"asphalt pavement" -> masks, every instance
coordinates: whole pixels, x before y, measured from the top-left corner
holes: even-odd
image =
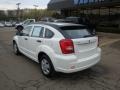
[[[120,39],[120,34],[114,34],[98,33],[98,34],[100,37],[100,46],[102,49],[102,57],[101,62],[91,68],[77,73],[69,74],[58,73],[55,78],[49,79],[45,77],[44,77],[40,71],[40,69],[39,64],[31,60],[25,56],[24,55],[20,55],[18,56],[14,55],[12,48],[12,38],[15,34],[15,30],[12,28],[0,28],[0,90],[120,90]]]

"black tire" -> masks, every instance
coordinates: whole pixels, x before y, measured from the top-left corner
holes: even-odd
[[[40,68],[43,75],[49,78],[53,77],[55,74],[56,73],[53,65],[50,59],[47,55],[42,55],[39,61],[40,61]],[[46,67],[45,66],[44,64],[43,66],[43,62],[46,62],[47,63]],[[48,68],[49,66],[49,69],[46,69],[49,71],[45,71],[43,68]],[[47,67],[47,65],[48,65],[48,66]]]
[[[15,55],[19,55],[20,53],[20,52],[16,43],[15,41],[13,44],[13,50]]]

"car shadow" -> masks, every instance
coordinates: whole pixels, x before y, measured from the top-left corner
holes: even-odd
[[[73,80],[71,79],[76,80],[88,79],[86,80],[91,79],[93,79],[103,77],[103,75],[107,74],[108,71],[106,67],[105,68],[102,64],[98,64],[88,69],[74,73],[67,74],[63,73],[57,72],[56,76],[52,78],[52,80],[61,79],[70,79]]]
[[[89,80],[97,78],[102,78],[106,73],[107,75],[108,71],[107,66],[106,68],[103,64],[102,66],[102,63],[100,63],[88,69],[74,73],[67,74],[65,73],[57,72],[54,77],[48,78],[44,77],[47,79],[52,80],[56,80],[54,81],[59,80],[66,80],[64,79],[69,80],[85,80],[83,79],[88,80]],[[39,63],[38,63],[34,61],[22,54],[21,53],[22,58],[24,58],[25,59],[27,63],[29,63],[33,65],[37,68],[40,69]]]

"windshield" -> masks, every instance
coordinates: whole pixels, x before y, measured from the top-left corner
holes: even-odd
[[[90,29],[89,29],[85,26],[63,26],[65,27],[60,27],[62,31],[63,32],[65,37],[73,39],[82,38],[90,37],[95,36],[91,33]]]

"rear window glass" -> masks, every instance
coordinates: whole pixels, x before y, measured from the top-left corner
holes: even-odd
[[[79,38],[83,38],[95,36],[91,33],[90,29],[89,29],[85,26],[63,26],[65,27],[60,27],[60,28],[64,34],[65,37],[73,39]]]

